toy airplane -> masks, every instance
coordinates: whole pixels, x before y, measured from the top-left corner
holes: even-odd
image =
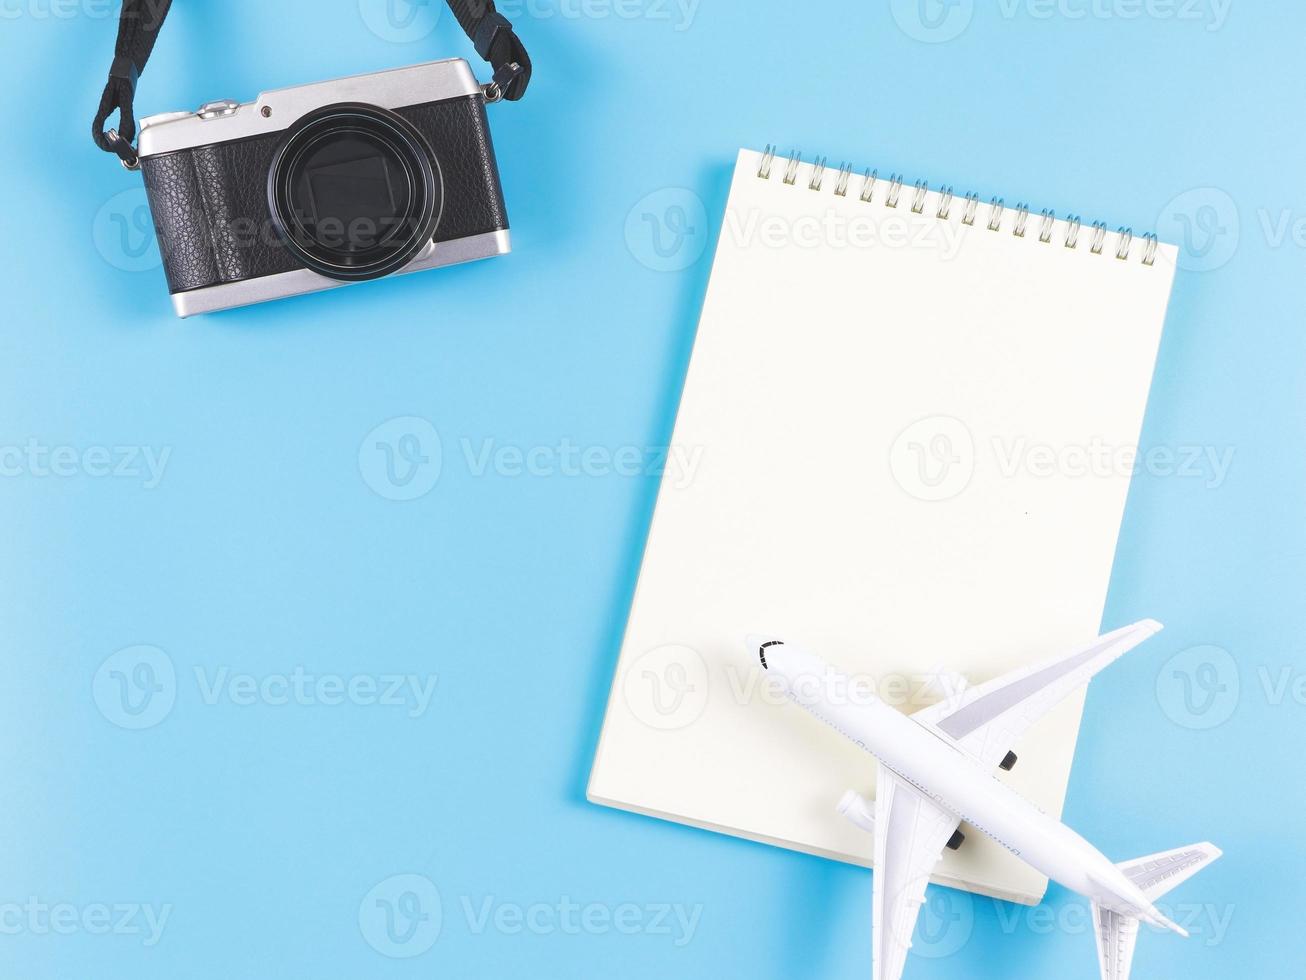
[[[945,848],[959,849],[965,837],[957,830],[962,820],[996,840],[1024,862],[1091,901],[1102,980],[1128,980],[1141,921],[1188,936],[1156,908],[1155,901],[1222,855],[1217,847],[1204,843],[1115,864],[1070,828],[1047,815],[994,776],[994,766],[1010,771],[1017,761],[1010,748],[1032,724],[1120,656],[1162,629],[1161,624],[1148,620],[1113,632],[1080,649],[969,689],[956,677],[946,699],[909,717],[881,702],[837,703],[827,692],[851,690],[846,679],[821,659],[777,640],[757,641],[762,666],[777,677],[789,698],[879,759],[877,800],[872,804],[849,790],[838,809],[858,826],[875,834],[873,900],[873,980],[900,980],[928,879]]]

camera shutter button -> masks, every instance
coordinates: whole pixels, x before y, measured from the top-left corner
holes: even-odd
[[[213,119],[231,115],[239,108],[239,103],[232,100],[218,100],[202,104],[196,114],[202,119]]]

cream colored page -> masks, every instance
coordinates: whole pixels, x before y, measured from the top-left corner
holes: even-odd
[[[759,153],[741,152],[673,440],[696,465],[669,470],[661,489],[590,785],[591,799],[868,866],[873,841],[834,812],[846,788],[873,794],[874,759],[770,692],[745,634],[765,633],[800,642],[909,712],[925,702],[920,685],[939,664],[978,681],[1093,638],[1098,631],[1171,282],[1174,250],[1164,244],[1150,266],[1137,239],[1121,261],[1115,232],[1094,255],[1092,228],[1082,229],[1075,250],[1063,245],[1070,226],[1030,215],[1022,238],[1013,234],[1018,215],[1008,210],[990,232],[990,205],[980,205],[970,227],[960,197],[940,220],[941,197],[902,189],[897,209],[886,207],[883,181],[865,204],[860,175],[837,197],[834,171],[814,191],[806,164],[787,185],[783,159],[761,180]],[[1062,810],[1082,705],[1076,696],[1015,745],[1019,766],[1002,777],[1051,814]],[[974,830],[962,850],[940,864],[939,881],[1031,903],[1042,897],[1047,881]]]

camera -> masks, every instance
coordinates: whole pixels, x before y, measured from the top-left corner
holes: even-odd
[[[509,228],[485,107],[498,96],[495,85],[480,86],[465,59],[451,59],[263,93],[252,103],[208,102],[196,111],[154,115],[141,121],[139,160],[175,312],[182,318],[370,280],[506,254],[510,249]]]

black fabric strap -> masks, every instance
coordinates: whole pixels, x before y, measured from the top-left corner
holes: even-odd
[[[494,68],[495,82],[500,86],[502,97],[510,101],[520,100],[529,85],[532,69],[531,62],[524,46],[505,17],[497,12],[493,0],[447,0],[461,27],[472,41],[479,55]]]
[[[123,0],[114,60],[92,127],[92,137],[99,149],[117,154],[126,166],[135,167],[137,158],[133,143],[136,132],[133,104],[137,82],[153,50],[158,33],[171,7],[172,0]],[[515,102],[524,95],[531,77],[531,62],[523,45],[506,18],[497,12],[493,0],[447,0],[461,27],[472,41],[478,54],[494,68],[493,85],[499,97]],[[121,115],[118,127],[106,131],[105,125],[115,110]]]
[[[116,153],[128,165],[135,165],[136,155],[132,145],[136,129],[133,108],[133,103],[137,81],[151,54],[159,31],[173,0],[123,0],[114,59],[92,128],[93,140],[103,150]],[[104,125],[115,110],[121,114],[117,131],[105,132]]]

